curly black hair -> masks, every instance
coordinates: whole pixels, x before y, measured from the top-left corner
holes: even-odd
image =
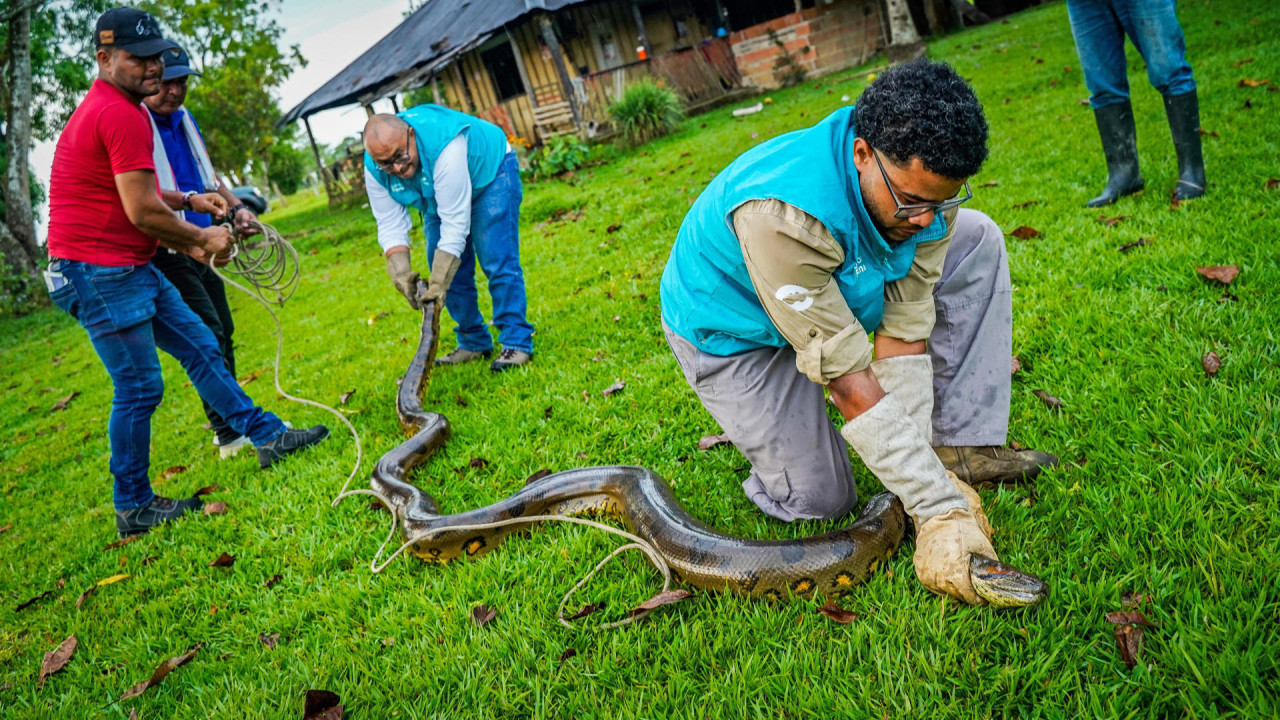
[[[857,101],[855,111],[856,132],[874,148],[901,166],[919,156],[925,169],[947,178],[958,179],[969,177],[977,173],[987,156],[988,127],[981,105],[971,87],[946,63],[920,59],[888,69],[866,88]]]

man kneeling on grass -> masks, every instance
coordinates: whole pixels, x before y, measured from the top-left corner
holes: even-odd
[[[202,398],[236,431],[249,437],[257,449],[259,464],[264,469],[283,457],[322,441],[329,433],[323,425],[294,431],[253,403],[226,368],[215,335],[183,301],[176,288],[150,263],[159,242],[206,263],[229,247],[230,232],[222,225],[201,228],[179,219],[175,212],[183,209],[224,216],[228,203],[216,193],[158,191],[153,153],[153,134],[142,99],[159,92],[164,65],[161,54],[177,46],[161,37],[157,23],[147,12],[117,7],[98,18],[94,37],[99,76],[58,139],[51,174],[47,281],[52,301],[84,326],[114,385],[114,397],[108,426],[117,528],[120,537],[142,533],[203,505],[197,497],[175,500],[154,495],[149,480],[150,420],[164,393],[156,347],[178,359]]]
[[[1010,404],[1011,290],[1002,231],[987,215],[958,207],[971,196],[967,181],[986,159],[987,123],[973,90],[946,64],[917,61],[887,71],[867,88],[854,108],[839,109],[814,127],[782,135],[744,153],[710,183],[682,222],[661,282],[662,321],[671,350],[703,404],[754,467],[742,487],[764,513],[786,521],[840,517],[854,508],[857,497],[846,441],[887,488],[901,498],[917,529],[915,570],[927,589],[973,604],[985,604],[969,582],[970,553],[997,559],[979,497],[967,483],[1016,481],[1033,477],[1057,459],[1047,453],[1005,449]],[[839,430],[828,418],[823,387],[846,422]]]

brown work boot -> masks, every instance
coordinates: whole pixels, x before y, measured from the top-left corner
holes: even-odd
[[[487,359],[493,354],[491,350],[476,352],[459,347],[446,355],[435,360],[435,365],[440,366],[446,366],[459,365],[481,359]]]
[[[1036,450],[1013,450],[1009,448],[995,446],[977,447],[944,447],[933,448],[946,469],[971,486],[976,486],[1023,482],[1034,478],[1039,475],[1043,468],[1055,465],[1059,461],[1054,455]]]

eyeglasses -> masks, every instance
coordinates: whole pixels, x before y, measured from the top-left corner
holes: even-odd
[[[389,173],[395,173],[399,171],[400,167],[408,164],[411,159],[409,149],[414,136],[414,132],[411,126],[406,134],[406,139],[404,147],[386,161],[375,160],[375,162],[380,168]]]
[[[937,204],[920,204],[904,205],[899,200],[880,160],[878,151],[873,148],[872,152],[884,180],[897,207],[893,217],[900,219],[906,219],[919,216],[929,212],[944,212],[959,206],[973,197],[967,180],[964,181],[965,196],[951,199]]]

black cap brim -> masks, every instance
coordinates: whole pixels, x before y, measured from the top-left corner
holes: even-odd
[[[176,44],[166,39],[157,37],[144,40],[140,42],[128,44],[118,43],[117,47],[124,50],[137,57],[152,57],[160,54],[168,50],[180,48]]]
[[[162,79],[166,81],[193,75],[198,76],[202,74],[185,65],[179,65],[177,66],[166,66]]]

